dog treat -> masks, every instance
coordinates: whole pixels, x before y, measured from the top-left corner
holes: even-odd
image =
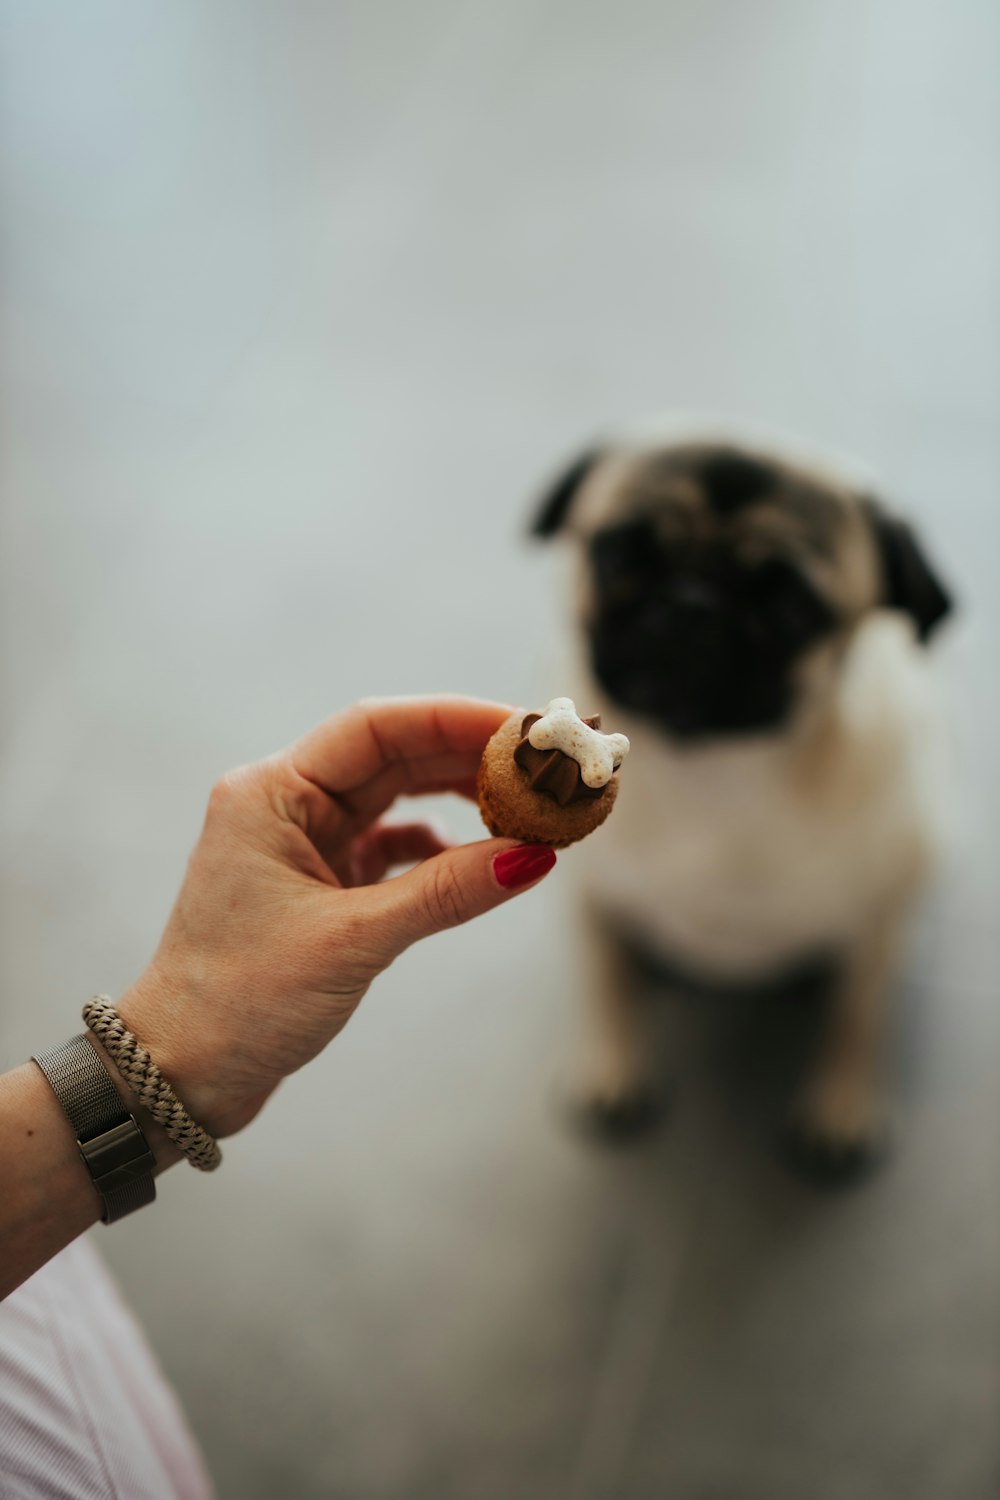
[[[552,700],[542,713],[512,714],[489,741],[484,752],[477,780],[478,799],[483,821],[492,834],[563,847],[586,836],[602,823],[610,812],[618,792],[618,771],[630,746],[626,735],[600,733],[600,717],[580,718],[571,699],[563,697]]]

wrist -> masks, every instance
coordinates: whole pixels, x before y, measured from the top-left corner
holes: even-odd
[[[234,1084],[224,1041],[214,1033],[206,1009],[190,988],[183,992],[158,970],[154,963],[123,995],[116,1005],[119,1017],[145,1047],[189,1114],[212,1136],[219,1139],[240,1130],[258,1111],[268,1094],[252,1097]]]

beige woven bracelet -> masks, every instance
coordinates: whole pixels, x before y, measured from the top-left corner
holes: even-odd
[[[127,1028],[108,996],[96,995],[83,1006],[83,1020],[95,1035],[125,1081],[148,1111],[162,1126],[170,1139],[194,1166],[204,1171],[212,1171],[221,1163],[222,1153],[216,1141],[192,1119],[159,1070],[148,1051]]]

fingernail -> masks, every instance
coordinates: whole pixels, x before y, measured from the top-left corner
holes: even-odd
[[[548,845],[528,843],[505,851],[494,858],[493,867],[496,879],[501,886],[509,890],[520,888],[538,879],[549,871],[556,862],[556,851]]]

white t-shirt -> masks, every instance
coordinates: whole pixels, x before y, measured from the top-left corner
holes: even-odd
[[[146,1341],[99,1257],[85,1238],[74,1242],[0,1304],[0,1497],[9,1500],[212,1500],[214,1491],[190,1431]]]

